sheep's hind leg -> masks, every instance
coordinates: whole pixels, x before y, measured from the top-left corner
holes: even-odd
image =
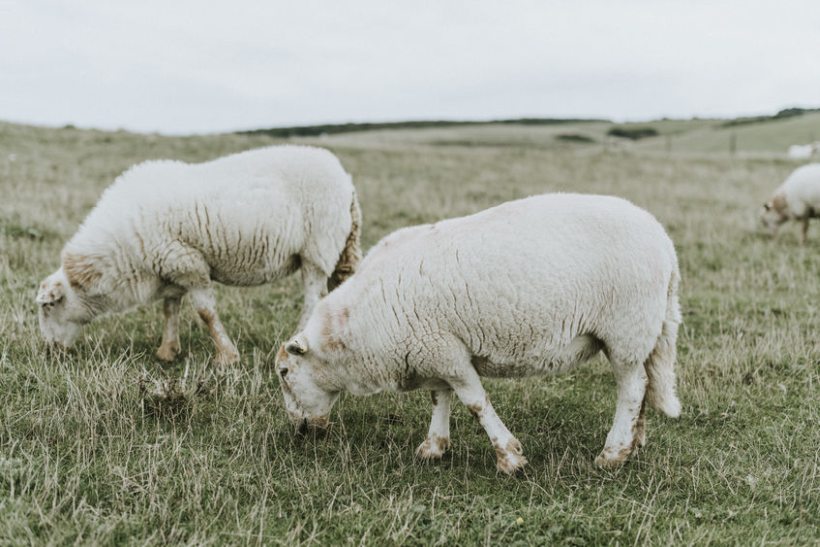
[[[808,240],[808,234],[810,218],[810,215],[807,215],[802,221],[801,232],[801,236],[800,241],[801,245],[806,245]]]
[[[452,392],[451,390],[430,391],[433,404],[433,411],[431,421],[426,439],[416,450],[417,457],[424,460],[432,460],[441,459],[445,451],[449,448],[450,442],[449,424],[450,418],[450,407]]]
[[[604,449],[595,460],[596,465],[605,468],[614,468],[620,466],[632,452],[634,448],[643,444],[645,437],[644,413],[647,376],[643,366],[616,359],[610,357],[618,386],[618,395],[613,425],[607,436]]]
[[[192,303],[198,314],[208,328],[216,348],[215,362],[220,365],[228,365],[237,363],[239,360],[239,353],[235,346],[227,334],[225,329],[218,316],[216,309],[215,299],[213,292],[209,287],[205,289],[194,289],[190,290],[190,295]]]
[[[179,329],[179,314],[181,297],[168,297],[164,299],[163,307],[165,322],[162,342],[156,353],[157,357],[163,361],[169,362],[174,360],[180,352]]]
[[[496,414],[480,381],[478,374],[473,367],[469,366],[465,371],[464,375],[451,381],[450,383],[460,400],[476,418],[483,427],[494,447],[497,458],[497,469],[507,474],[512,474],[523,468],[527,461],[523,454],[521,443],[515,438]]]

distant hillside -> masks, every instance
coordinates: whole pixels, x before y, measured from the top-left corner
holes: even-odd
[[[773,121],[781,121],[785,119],[801,116],[805,114],[820,112],[820,108],[788,108],[780,111],[774,115],[766,116],[742,117],[729,120],[722,124],[723,127],[729,127]]]
[[[820,140],[820,110],[807,110],[799,114],[762,118],[752,121],[746,119],[741,123],[723,123],[707,127],[695,128],[666,137],[652,138],[640,141],[639,146],[644,149],[691,152],[728,153],[768,153],[785,154],[790,145],[808,143]]]
[[[325,146],[384,147],[399,148],[408,146],[510,148],[541,150],[575,150],[585,153],[602,149],[701,154],[756,154],[785,158],[789,145],[820,141],[820,108],[788,108],[771,115],[728,119],[711,118],[669,119],[616,123],[606,119],[528,118],[488,120],[433,120],[330,124],[259,129],[220,134],[179,137],[66,127],[30,126],[0,121],[0,157],[4,150],[19,151],[22,142],[38,142],[40,147],[47,143],[59,146],[62,151],[75,149],[91,142],[108,143],[110,148],[137,147],[144,152],[146,158],[167,156],[169,143],[173,143],[173,157],[195,160],[209,156],[202,151],[238,150],[291,140]]]
[[[254,135],[266,135],[277,138],[298,137],[306,137],[344,133],[379,130],[411,129],[485,125],[504,125],[509,124],[531,126],[558,125],[582,123],[610,123],[609,120],[601,119],[541,118],[519,118],[517,119],[508,119],[477,121],[431,120],[388,122],[331,124],[283,127],[238,131],[237,134]]]
[[[768,115],[727,119],[664,119],[639,122],[615,123],[607,119],[527,118],[474,121],[434,120],[331,124],[269,128],[241,131],[237,134],[282,138],[332,136],[335,143],[338,139],[387,143],[422,144],[440,146],[520,146],[533,147],[580,146],[611,141],[630,141],[640,148],[650,150],[727,153],[750,152],[783,153],[789,145],[820,140],[820,108],[793,107]]]

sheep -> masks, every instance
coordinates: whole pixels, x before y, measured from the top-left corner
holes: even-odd
[[[120,311],[162,299],[165,323],[157,357],[171,362],[180,351],[178,324],[181,298],[187,294],[215,343],[217,364],[236,364],[240,355],[219,318],[212,288],[213,282],[237,286],[252,286],[269,283],[301,268],[304,290],[303,323],[318,300],[352,274],[360,259],[360,210],[353,182],[336,157],[325,149],[303,146],[276,146],[246,151],[195,165],[176,161],[148,161],[132,167],[114,181],[61,252],[61,267],[41,283],[36,297],[41,333],[50,344],[70,347],[84,325],[104,313]]]
[[[820,217],[820,163],[803,165],[795,170],[775,191],[770,199],[764,203],[759,215],[762,225],[769,231],[772,236],[776,236],[779,227],[789,220],[798,220],[802,222],[801,236],[800,240],[802,245],[807,242],[810,219]]]
[[[473,215],[399,230],[383,239],[368,253],[356,274],[317,304],[303,329],[279,348],[276,359],[286,412],[297,430],[327,427],[332,406],[343,390],[358,395],[423,388],[432,391],[433,413],[427,436],[416,452],[421,459],[440,459],[449,445],[450,396],[454,393],[486,430],[497,455],[497,469],[511,474],[526,464],[521,445],[496,414],[482,386],[480,377],[518,377],[565,372],[603,350],[611,363],[619,391],[614,420],[596,464],[614,468],[645,441],[645,403],[674,418],[682,412],[675,386],[676,335],[681,318],[678,300],[679,271],[674,246],[661,225],[650,214],[627,201],[614,197],[574,194],[548,194],[506,203]]]
[[[818,150],[817,143],[809,143],[811,144],[799,145],[790,145],[787,151],[787,155],[789,159],[800,160],[810,159],[817,150]]]

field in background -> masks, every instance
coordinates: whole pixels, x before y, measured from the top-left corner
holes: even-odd
[[[326,437],[295,439],[284,414],[273,368],[275,348],[294,330],[302,296],[296,277],[270,287],[218,290],[219,309],[243,356],[240,366],[219,370],[209,363],[212,345],[187,308],[181,329],[184,358],[167,367],[152,358],[162,332],[159,308],[150,307],[96,322],[70,355],[48,355],[39,338],[33,298],[38,281],[57,267],[59,250],[113,178],[129,165],[147,158],[207,159],[238,150],[280,142],[262,134],[178,138],[0,124],[0,543],[186,543],[191,544],[422,543],[705,544],[816,544],[820,535],[820,386],[820,254],[820,228],[813,226],[808,247],[797,245],[797,227],[787,227],[777,244],[755,230],[755,212],[770,192],[798,164],[784,160],[786,146],[820,137],[820,114],[723,128],[716,120],[649,122],[661,135],[631,143],[606,138],[611,124],[597,122],[540,126],[505,125],[381,130],[296,139],[333,149],[355,179],[363,209],[365,249],[397,227],[478,211],[506,200],[553,190],[623,195],[657,215],[676,243],[681,264],[684,322],[679,341],[679,376],[684,415],[675,421],[649,415],[647,448],[616,472],[599,471],[591,462],[602,446],[614,411],[615,384],[602,357],[564,377],[485,382],[500,416],[522,443],[530,464],[522,477],[497,476],[494,452],[483,431],[458,404],[454,409],[451,453],[439,464],[416,462],[412,453],[425,434],[431,408],[426,392],[343,399],[333,413],[334,425]],[[583,134],[593,143],[557,137]],[[735,154],[729,154],[730,134],[735,133]]]
[[[734,155],[742,157],[784,158],[788,147],[793,144],[804,144],[820,141],[820,109],[787,109],[771,116],[730,119],[666,119],[637,123],[617,124],[604,120],[577,120],[543,119],[501,120],[484,123],[472,122],[427,121],[374,124],[351,124],[265,129],[247,132],[251,135],[303,137],[307,135],[329,137],[335,142],[350,141],[375,145],[392,143],[461,146],[529,146],[541,148],[580,143],[608,148],[633,148],[645,151]],[[615,130],[633,134],[637,131],[646,130],[658,136],[631,140],[609,136]]]

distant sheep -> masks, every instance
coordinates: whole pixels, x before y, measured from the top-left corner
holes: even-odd
[[[674,246],[661,225],[647,212],[619,198],[573,194],[549,194],[507,203],[474,215],[400,230],[386,237],[369,252],[357,273],[317,305],[303,330],[281,348],[276,358],[287,412],[296,427],[326,426],[332,405],[343,390],[357,395],[422,388],[432,390],[433,414],[427,438],[416,451],[422,459],[440,458],[449,445],[450,402],[453,391],[481,423],[496,450],[498,469],[510,474],[526,464],[521,445],[497,416],[481,384],[480,377],[518,377],[565,372],[603,350],[611,362],[619,388],[614,423],[596,463],[605,467],[617,466],[645,440],[644,412],[647,402],[669,416],[678,417],[682,408],[675,392],[676,335],[681,318],[678,301],[679,272]]]
[[[789,146],[787,153],[789,159],[800,160],[810,159],[818,149],[817,143],[811,143],[813,144],[797,145],[793,145]]]
[[[62,266],[41,283],[37,296],[41,331],[47,341],[70,346],[83,325],[105,312],[119,311],[160,299],[164,301],[165,328],[158,358],[172,361],[179,351],[178,316],[182,296],[189,293],[192,304],[208,328],[216,347],[216,362],[235,363],[240,356],[217,315],[212,282],[241,286],[263,285],[301,268],[304,285],[303,321],[321,297],[351,274],[359,262],[359,207],[352,181],[333,153],[315,147],[281,146],[253,150],[198,164],[169,161],[151,161],[134,166],[113,182],[61,253]]]
[[[795,170],[777,189],[769,200],[764,204],[760,214],[761,221],[774,237],[781,225],[790,220],[798,220],[802,222],[801,243],[805,244],[807,240],[810,219],[820,217],[820,164],[816,163],[802,166]]]

